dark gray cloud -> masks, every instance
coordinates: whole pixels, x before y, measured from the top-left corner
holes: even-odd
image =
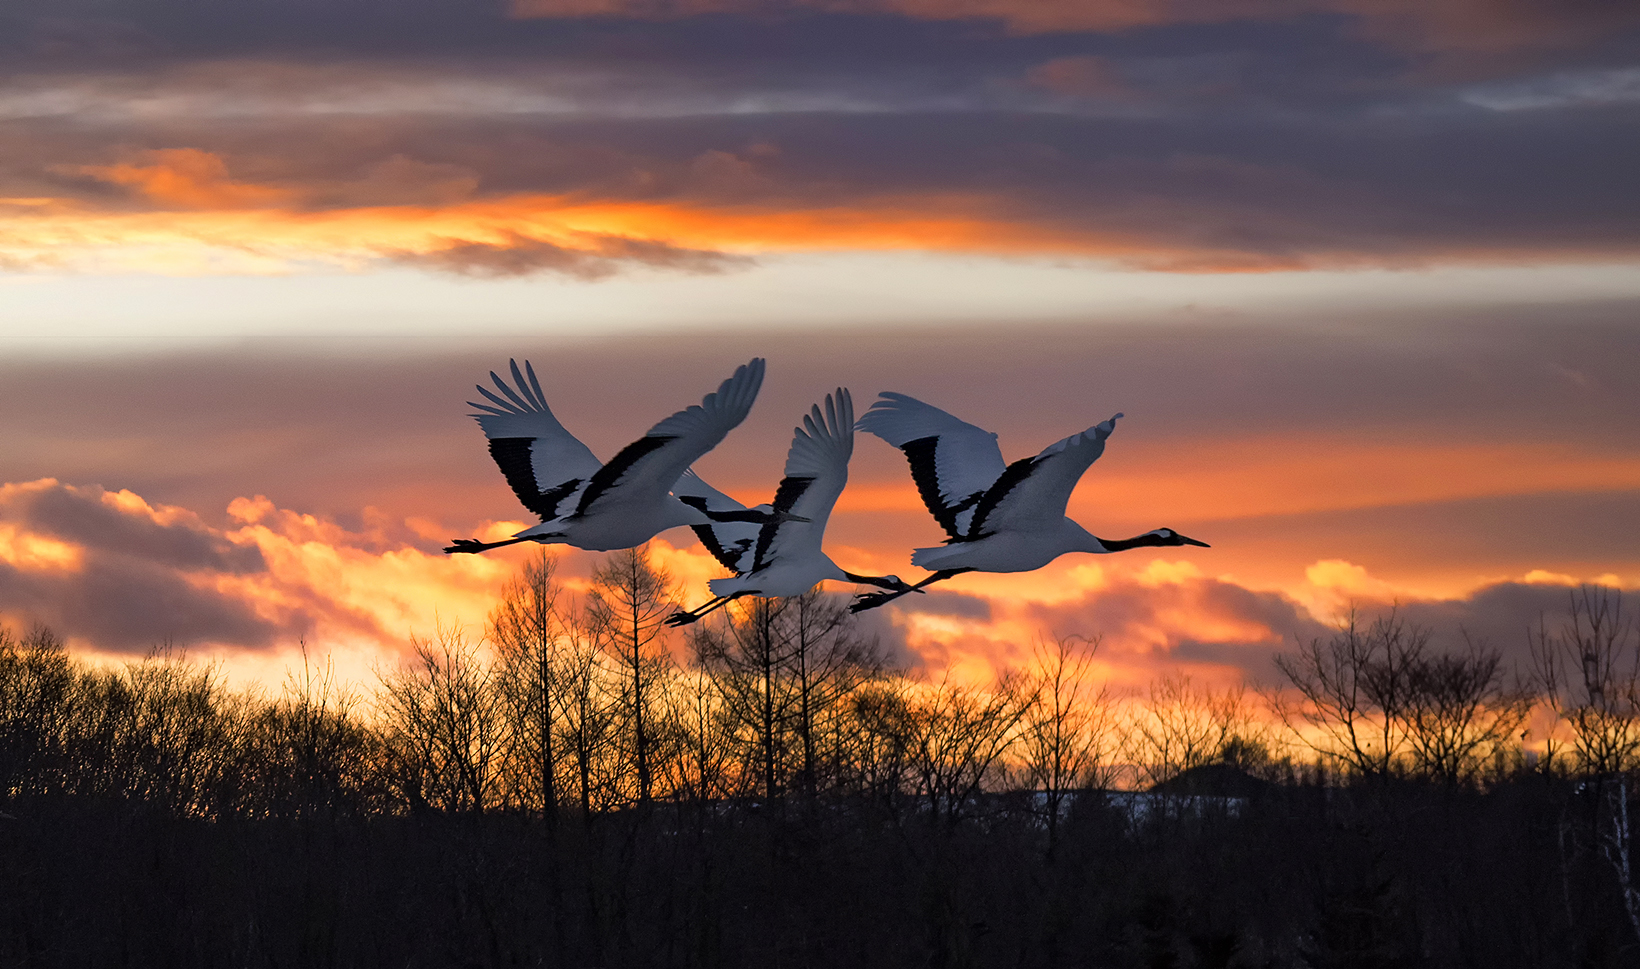
[[[1276,557],[1299,558],[1325,548],[1327,557],[1338,557],[1362,566],[1374,576],[1420,568],[1484,577],[1546,569],[1587,576],[1615,569],[1624,571],[1640,549],[1640,493],[1630,489],[1534,495],[1510,495],[1211,522],[1190,525],[1222,547],[1257,545]]]
[[[1095,40],[1174,52],[1213,45],[1257,48],[1272,35],[1286,40],[1296,61],[1304,57],[1296,38],[1326,37],[1378,47],[1452,71],[1608,48],[1631,32],[1640,16],[1624,4],[1601,0],[1545,4],[1514,0],[1449,0],[1439,5],[1391,0],[1230,0],[1041,4],[996,0],[950,4],[865,0],[844,4],[806,0],[581,0],[402,0],[391,5],[365,0],[18,0],[8,5],[0,30],[16,52],[43,57],[192,56],[271,51],[362,54],[454,52],[473,57],[589,50],[597,56],[640,58],[695,47],[705,56],[741,55],[735,59],[886,61],[889,54],[910,55],[918,62],[938,61],[948,48],[1020,47],[1052,50]],[[517,19],[520,10],[543,15],[536,19]],[[1316,68],[1331,57],[1315,52]]]
[[[1461,598],[1388,600],[1363,596],[1348,604],[1363,625],[1393,615],[1428,635],[1429,648],[1437,653],[1458,653],[1474,645],[1499,652],[1503,658],[1506,674],[1526,681],[1533,675],[1532,635],[1541,628],[1555,636],[1570,616],[1570,597],[1576,588],[1551,582],[1527,583],[1510,581],[1485,585]],[[1317,638],[1325,639],[1335,633],[1330,629],[1318,631]],[[1336,622],[1344,622],[1347,611]],[[1631,598],[1611,590],[1622,598]]]
[[[1208,664],[1233,668],[1249,679],[1266,682],[1275,671],[1270,659],[1282,649],[1327,632],[1300,604],[1280,593],[1253,590],[1227,580],[1203,578],[1154,585],[1124,577],[1070,602],[1028,606],[1029,619],[1051,636],[1077,635],[1101,639],[1101,649],[1108,659],[1161,671],[1171,664]],[[1203,637],[1202,627],[1224,628],[1229,624],[1249,630],[1246,638]]]
[[[0,492],[0,523],[19,561],[0,560],[0,614],[46,624],[65,636],[111,651],[140,652],[167,642],[185,647],[206,642],[257,648],[303,633],[310,623],[299,611],[288,610],[281,621],[269,621],[242,598],[220,590],[214,580],[260,572],[265,568],[257,548],[236,546],[185,513],[159,521],[140,508],[111,505],[100,488],[49,484]],[[30,550],[31,544],[56,540],[78,547],[72,566],[53,564]]]
[[[983,597],[946,591],[935,590],[908,596],[896,601],[895,608],[905,612],[988,621],[992,618],[992,603]]]
[[[136,558],[111,559],[93,556],[82,573],[68,579],[17,569],[0,561],[0,606],[6,613],[44,624],[70,638],[107,651],[139,653],[166,643],[185,647],[206,643],[261,649],[303,633],[305,626],[268,623],[243,602],[192,586],[178,572]]]
[[[127,511],[101,500],[101,490],[58,487],[30,494],[25,493],[8,508],[8,518],[14,515],[33,532],[96,547],[101,553],[142,558],[157,565],[182,570],[204,570],[227,574],[240,574],[262,571],[266,565],[256,547],[235,546],[188,516],[164,524],[145,514]]]
[[[854,617],[854,634],[860,638],[877,644],[881,658],[890,668],[908,670],[921,667],[923,659],[909,647],[904,629],[894,624],[884,610],[879,609],[858,614]]]
[[[1078,635],[1100,639],[1102,656],[1120,665],[1162,673],[1175,666],[1207,665],[1234,669],[1250,682],[1279,686],[1285,681],[1272,659],[1315,640],[1326,641],[1336,635],[1351,610],[1363,625],[1392,614],[1428,634],[1429,648],[1437,653],[1460,653],[1472,643],[1500,652],[1508,675],[1528,679],[1533,666],[1528,631],[1543,627],[1556,634],[1569,615],[1569,587],[1550,583],[1503,582],[1484,585],[1465,596],[1445,599],[1406,598],[1399,601],[1362,596],[1347,603],[1333,622],[1319,622],[1303,606],[1279,592],[1253,590],[1227,580],[1201,578],[1154,585],[1123,578],[1070,602],[1029,605],[1026,616],[1048,636]],[[1198,629],[1236,623],[1254,630],[1246,638],[1202,635]]]
[[[1527,631],[1540,625],[1557,634],[1563,621],[1568,617],[1570,588],[1552,584],[1530,584],[1506,582],[1483,587],[1464,599],[1437,601],[1412,601],[1398,606],[1399,612],[1410,622],[1428,629],[1435,648],[1454,652],[1464,646],[1466,639],[1501,652],[1512,671],[1524,677],[1530,675],[1533,666]],[[1375,603],[1376,611],[1383,613],[1384,603]]]

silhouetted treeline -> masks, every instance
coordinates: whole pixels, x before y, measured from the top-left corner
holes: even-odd
[[[532,559],[505,590],[481,635],[442,629],[367,694],[337,687],[325,662],[308,662],[275,691],[230,691],[218,670],[165,650],[116,669],[82,663],[48,630],[0,631],[0,966],[1338,966],[1615,966],[1640,964],[1640,899],[1630,825],[1640,748],[1640,636],[1615,592],[1586,587],[1529,633],[1532,669],[1506,670],[1500,651],[1478,642],[1441,643],[1395,614],[1347,619],[1330,638],[1300,645],[1279,661],[1285,683],[1216,690],[1172,674],[1127,697],[1095,681],[1096,640],[1042,641],[1021,667],[986,685],[918,679],[891,668],[836,596],[750,601],[672,641],[661,634],[676,591],[637,549],[609,556],[582,596],[564,590],[547,555]]]

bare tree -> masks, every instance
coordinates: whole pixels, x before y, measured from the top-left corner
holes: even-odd
[[[747,773],[757,778],[764,800],[777,801],[794,785],[808,799],[837,777],[848,732],[843,722],[847,715],[846,698],[857,685],[881,669],[875,641],[859,637],[846,600],[813,589],[802,595],[778,599],[754,599],[722,611],[720,620],[696,627],[691,638],[700,666],[711,675],[740,742],[756,765]]]
[[[1621,591],[1586,584],[1569,593],[1569,612],[1558,633],[1551,633],[1541,617],[1537,630],[1528,630],[1538,687],[1559,721],[1569,725],[1578,767],[1587,775],[1593,796],[1592,837],[1599,853],[1615,877],[1633,931],[1640,938],[1640,888],[1633,869],[1633,839],[1628,800],[1630,775],[1640,764],[1640,628],[1624,615]],[[1563,818],[1562,831],[1569,834],[1573,827]]]
[[[249,786],[266,811],[295,814],[364,808],[371,792],[366,789],[376,754],[375,735],[356,718],[357,694],[336,684],[333,664],[328,656],[322,666],[313,662],[305,642],[301,644],[302,670],[288,673],[280,696],[260,711],[255,736],[254,776]]]
[[[1025,712],[1018,731],[1023,780],[1042,801],[1041,809],[1047,826],[1050,854],[1057,844],[1059,821],[1068,797],[1090,787],[1103,787],[1109,782],[1112,768],[1107,757],[1115,726],[1110,691],[1102,684],[1095,690],[1088,680],[1098,641],[1066,636],[1049,643],[1038,640],[1033,649],[1034,668],[1029,691],[1034,699]]]
[[[1623,613],[1621,592],[1587,584],[1569,593],[1569,611],[1559,631],[1552,631],[1541,617],[1537,629],[1528,631],[1537,685],[1559,720],[1571,728],[1574,753],[1580,769],[1598,777],[1635,769],[1640,760],[1640,630]],[[1549,756],[1554,756],[1554,737],[1550,736]]]
[[[47,628],[39,625],[21,639],[4,627],[0,627],[0,710],[0,799],[27,793],[58,793],[68,781],[78,677],[62,640]]]
[[[1395,609],[1365,625],[1353,608],[1338,630],[1325,643],[1316,638],[1293,654],[1275,657],[1276,666],[1299,695],[1299,704],[1272,692],[1271,703],[1283,725],[1300,741],[1323,757],[1364,776],[1382,778],[1394,771],[1405,749],[1413,671],[1419,664],[1428,645],[1429,631],[1407,623]]]
[[[482,657],[479,643],[468,640],[460,630],[441,628],[433,641],[412,639],[414,658],[409,666],[381,675],[380,714],[396,761],[403,794],[413,806],[423,804],[445,811],[481,813],[496,802],[505,733],[505,714],[499,692],[494,687],[495,670]]]
[[[856,616],[848,610],[849,600],[815,590],[790,599],[784,614],[791,676],[794,682],[796,706],[793,729],[797,737],[800,785],[805,796],[812,798],[819,792],[823,780],[834,774],[841,755],[842,719],[847,715],[843,700],[862,682],[880,673],[883,664],[876,641],[861,638],[855,631]]]
[[[569,761],[565,770],[584,820],[589,820],[594,814],[616,805],[620,799],[620,771],[615,754],[619,734],[618,707],[624,678],[606,665],[605,653],[582,614],[566,608],[562,615],[565,638],[559,647],[557,677],[559,703],[557,719],[558,745]]]
[[[649,545],[614,552],[594,573],[592,590],[588,598],[587,618],[605,650],[622,674],[621,713],[630,730],[630,752],[637,779],[636,801],[647,804],[653,795],[657,687],[672,661],[662,642],[663,620],[676,609],[676,592],[669,575],[649,562]]]
[[[1415,773],[1453,785],[1476,777],[1487,755],[1510,745],[1529,714],[1534,700],[1527,689],[1506,684],[1501,653],[1464,635],[1465,649],[1460,653],[1420,655],[1410,669],[1406,704],[1407,742]]]
[[[668,720],[678,733],[676,744],[677,755],[667,761],[672,775],[668,786],[678,797],[702,805],[728,793],[732,782],[735,721],[728,711],[715,681],[698,665],[676,677],[666,696],[669,707]]]
[[[219,795],[233,796],[232,774],[238,766],[237,757],[249,726],[246,699],[229,693],[217,664],[198,665],[188,662],[185,652],[167,643],[153,649],[141,662],[127,664],[108,688],[123,701],[115,704],[119,719],[113,724],[115,771],[122,777],[121,794],[165,805],[175,813],[208,816],[230,810],[233,805],[221,803]]]
[[[910,696],[913,687],[902,675],[877,673],[858,683],[845,700],[843,714],[839,719],[839,786],[844,792],[862,797],[892,812],[902,791],[910,782],[911,750],[918,733],[914,706]]]
[[[960,685],[947,678],[926,688],[910,692],[910,737],[907,760],[920,797],[927,803],[931,820],[956,823],[999,768],[1016,735],[1014,730],[1034,701],[1029,685],[1014,673],[1005,673],[989,691]]]
[[[1131,755],[1143,775],[1153,785],[1169,780],[1187,770],[1213,763],[1229,763],[1245,769],[1261,759],[1268,746],[1267,729],[1248,700],[1245,686],[1239,683],[1217,690],[1210,686],[1195,684],[1188,675],[1173,673],[1154,680],[1149,686],[1147,703],[1132,722],[1129,737]]]
[[[690,637],[699,663],[712,677],[734,727],[734,733],[748,754],[751,770],[765,803],[775,803],[783,794],[791,760],[791,729],[797,703],[795,684],[789,674],[791,643],[780,627],[791,600],[756,598],[721,611],[720,622],[699,625]]]
[[[555,708],[561,703],[555,667],[565,634],[557,605],[560,589],[555,580],[555,561],[544,548],[525,562],[519,574],[507,583],[489,618],[490,637],[497,651],[499,685],[505,699],[509,725],[509,766],[522,776],[514,786],[524,793],[531,787],[548,828],[555,826],[559,809],[557,781]]]

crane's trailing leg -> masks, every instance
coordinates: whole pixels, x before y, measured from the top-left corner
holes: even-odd
[[[939,570],[915,584],[901,590],[890,592],[869,593],[857,595],[850,606],[850,613],[856,613],[884,605],[910,592],[923,592],[925,587],[939,581],[945,580],[960,574],[976,570],[969,568]]]
[[[491,549],[510,545],[522,542],[536,540],[532,536],[487,543],[471,539],[452,539],[453,544],[443,549],[447,554],[468,553],[478,553]]]
[[[681,611],[668,617],[664,621],[665,626],[678,627],[694,623],[708,614],[726,605],[735,599],[748,593],[741,592],[728,596],[719,596],[693,611]]]

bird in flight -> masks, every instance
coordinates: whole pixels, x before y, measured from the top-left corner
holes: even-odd
[[[675,613],[665,621],[674,627],[688,624],[742,596],[780,597],[802,595],[823,580],[848,581],[906,593],[913,588],[895,576],[874,576],[851,573],[838,567],[822,549],[823,535],[831,510],[846,484],[853,447],[854,413],[850,391],[840,388],[824,400],[824,411],[816,404],[795,430],[784,471],[772,503],[753,510],[769,512],[777,519],[761,524],[732,521],[693,525],[693,530],[718,561],[737,574],[709,582],[714,598],[697,609]],[[711,513],[746,511],[745,506],[711,486],[690,471],[673,488],[679,497],[700,499]]]
[[[1069,498],[1081,476],[1101,454],[1120,414],[1050,445],[1037,455],[1005,465],[994,433],[967,423],[938,408],[903,394],[884,392],[860,420],[857,428],[875,434],[906,455],[914,482],[926,507],[949,536],[943,546],[915,549],[911,563],[934,572],[909,588],[913,591],[966,572],[1022,572],[1034,570],[1069,552],[1110,553],[1136,548],[1186,545],[1211,547],[1164,526],[1129,539],[1100,539],[1065,515]],[[850,608],[856,612],[882,605],[905,594],[905,590],[859,594]]]
[[[448,553],[473,553],[526,541],[565,544],[588,550],[603,551],[635,547],[670,527],[732,521],[756,524],[775,520],[778,516],[757,511],[708,511],[704,499],[674,496],[671,490],[690,465],[718,444],[749,412],[761,386],[766,362],[754,357],[700,402],[662,420],[605,464],[562,426],[549,408],[532,366],[526,361],[523,371],[511,360],[512,386],[492,371],[490,375],[500,394],[481,386],[477,388],[489,404],[468,403],[484,413],[474,414],[489,441],[489,451],[521,503],[542,521],[497,543],[458,538],[444,550]]]

